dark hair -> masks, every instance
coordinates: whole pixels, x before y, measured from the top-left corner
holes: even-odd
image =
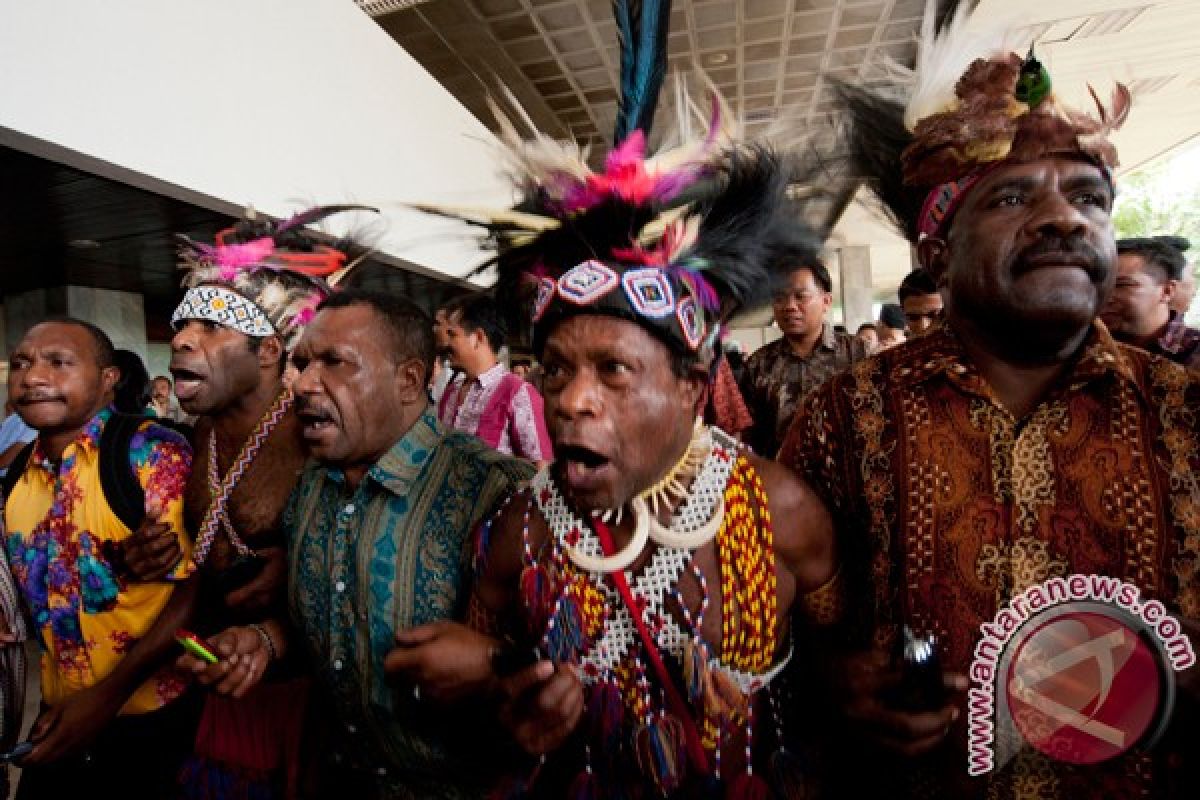
[[[901,304],[910,296],[939,294],[935,281],[925,269],[917,268],[904,277],[898,289],[898,297]]]
[[[435,345],[430,317],[419,307],[408,299],[379,291],[355,288],[348,288],[331,294],[318,305],[318,311],[356,306],[367,306],[373,310],[392,336],[396,362],[408,358],[418,358],[424,366],[427,378],[431,373],[435,356]]]
[[[875,324],[871,322],[867,322],[860,325],[856,331],[856,334],[861,332],[866,329],[870,329],[877,332],[876,329]]]
[[[452,300],[443,307],[448,315],[454,316],[458,324],[469,334],[481,329],[493,351],[498,351],[504,346],[507,331],[497,303],[489,294],[481,292],[456,298]]]
[[[781,285],[794,273],[804,270],[809,271],[818,287],[823,291],[827,293],[832,291],[832,281],[829,271],[820,259],[811,257],[804,260],[780,260],[772,270],[776,287]],[[773,257],[782,259],[785,254],[777,252]]]
[[[119,412],[128,414],[141,415],[145,413],[145,408],[150,398],[150,382],[148,372],[141,358],[135,352],[125,349],[116,349],[114,353],[114,363],[121,375],[114,389],[114,405]],[[157,376],[156,380],[166,376]]]
[[[880,321],[888,327],[899,330],[906,330],[907,326],[907,322],[902,309],[898,304],[892,303],[888,303],[881,306]]]
[[[1143,259],[1145,268],[1153,268],[1164,280],[1181,280],[1186,263],[1186,259],[1182,252],[1191,244],[1185,238],[1172,236],[1124,238],[1117,241],[1117,255],[1136,255]]]
[[[102,329],[87,321],[72,317],[64,316],[50,318],[38,324],[56,324],[74,326],[85,330],[92,338],[95,352],[97,365],[102,369],[115,366],[115,348],[111,339]]]

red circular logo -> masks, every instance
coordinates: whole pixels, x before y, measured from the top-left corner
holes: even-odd
[[[1114,758],[1135,746],[1156,718],[1161,702],[1163,680],[1155,653],[1135,630],[1109,614],[1074,610],[1034,628],[1017,646],[1006,677],[1005,688],[1014,725],[1032,746],[1055,759],[1076,764],[1093,764]]]

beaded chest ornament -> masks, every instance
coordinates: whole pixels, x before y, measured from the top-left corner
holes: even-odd
[[[575,664],[588,693],[589,731],[584,770],[573,785],[572,797],[602,796],[600,776],[615,774],[617,756],[628,743],[643,774],[665,795],[682,786],[687,767],[686,729],[693,722],[668,709],[663,686],[654,687],[643,656],[660,666],[660,653],[669,656],[682,674],[687,699],[701,712],[700,739],[716,760],[710,778],[720,781],[720,754],[723,737],[737,725],[746,725],[746,743],[752,742],[750,695],[769,684],[788,660],[775,664],[777,620],[772,528],[760,479],[728,434],[697,424],[689,449],[665,478],[629,503],[634,517],[634,537],[622,552],[609,555],[593,527],[608,533],[604,520],[621,518],[614,511],[596,515],[590,527],[569,509],[547,469],[534,478],[525,512],[524,557],[521,591],[531,635],[540,639],[542,651],[553,661]],[[715,538],[721,577],[722,644],[718,657],[700,634],[710,603],[708,583],[691,554]],[[535,505],[553,534],[548,560],[535,558],[529,538],[528,519]],[[744,771],[726,783],[726,790],[742,796],[762,786],[747,755]],[[701,604],[694,614],[687,606],[678,583],[689,568],[701,591]],[[657,544],[646,566],[635,575],[624,571],[641,556],[648,540]],[[662,526],[653,510],[677,504],[669,526]],[[626,721],[635,729],[631,738],[623,733]],[[658,671],[660,685],[671,678]],[[623,601],[619,584],[633,602]]]

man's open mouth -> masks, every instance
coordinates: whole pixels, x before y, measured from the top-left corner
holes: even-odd
[[[170,371],[175,382],[175,394],[179,399],[184,401],[189,400],[197,394],[206,379],[203,375],[185,368],[172,367]]]
[[[606,456],[585,446],[574,444],[563,444],[555,446],[555,455],[562,468],[564,480],[568,486],[580,490],[585,490],[593,488],[604,479],[607,473],[613,466],[611,460]]]
[[[297,416],[301,424],[301,431],[303,436],[310,437],[318,435],[333,425],[333,416],[321,410],[307,409],[298,412]]]

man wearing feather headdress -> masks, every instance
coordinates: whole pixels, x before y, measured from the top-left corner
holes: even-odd
[[[185,516],[197,539],[193,557],[206,579],[194,629],[209,640],[225,668],[217,681],[189,659],[183,659],[206,682],[216,682],[197,736],[196,751],[180,776],[188,797],[293,796],[297,790],[299,738],[306,707],[307,679],[282,679],[249,689],[283,651],[279,619],[284,606],[285,560],[281,523],[284,507],[304,463],[292,395],[282,381],[289,352],[334,282],[366,251],[348,239],[329,245],[303,227],[335,213],[360,209],[351,205],[312,208],[280,223],[255,215],[218,234],[215,246],[184,240],[181,256],[187,290],[173,316],[171,371],[182,410],[196,416],[196,467],[187,486]],[[180,559],[178,548],[149,529],[126,551],[127,562],[147,581]]]
[[[781,240],[778,226],[799,224],[783,212],[787,177],[775,156],[764,150],[730,146],[720,135],[719,103],[706,138],[647,159],[646,136],[661,80],[669,4],[617,3],[614,8],[623,39],[623,98],[614,147],[597,174],[571,148],[542,139],[527,144],[502,122],[527,201],[522,215],[470,213],[462,216],[491,226],[502,242],[497,290],[500,306],[530,312],[534,353],[542,366],[545,413],[556,459],[481,529],[476,557],[478,580],[469,615],[473,626],[493,636],[501,719],[528,753],[547,756],[547,764],[525,790],[536,796],[586,798],[642,796],[762,798],[794,777],[782,747],[772,683],[791,657],[791,625],[796,608],[821,621],[836,615],[838,593],[828,516],[809,490],[783,469],[746,451],[728,434],[701,421],[723,324],[738,308],[767,300],[769,243]]]
[[[823,387],[805,402],[780,456],[816,487],[832,510],[852,607],[847,609],[848,637],[861,651],[836,662],[848,737],[835,739],[834,749],[871,759],[872,771],[847,767],[840,775],[844,796],[1105,798],[1174,796],[1187,781],[1172,730],[1150,750],[1130,749],[1100,764],[1072,764],[1070,752],[1016,747],[1002,736],[994,772],[968,777],[966,706],[958,692],[903,706],[891,691],[902,677],[892,656],[903,625],[936,639],[948,689],[964,690],[981,627],[1017,594],[1050,578],[1076,573],[1110,576],[1128,581],[1184,619],[1200,617],[1200,429],[1193,410],[1200,399],[1200,383],[1180,366],[1115,343],[1098,316],[1117,276],[1111,215],[1116,152],[1107,137],[1126,117],[1130,98],[1122,86],[1096,117],[1065,108],[1051,91],[1049,75],[1038,61],[969,41],[965,2],[941,35],[934,37],[932,2],[927,10],[911,102],[846,85],[840,92],[853,123],[851,141],[859,169],[910,240],[945,300],[944,324],[927,335],[869,359]],[[1028,741],[1032,717],[1014,718]]]

